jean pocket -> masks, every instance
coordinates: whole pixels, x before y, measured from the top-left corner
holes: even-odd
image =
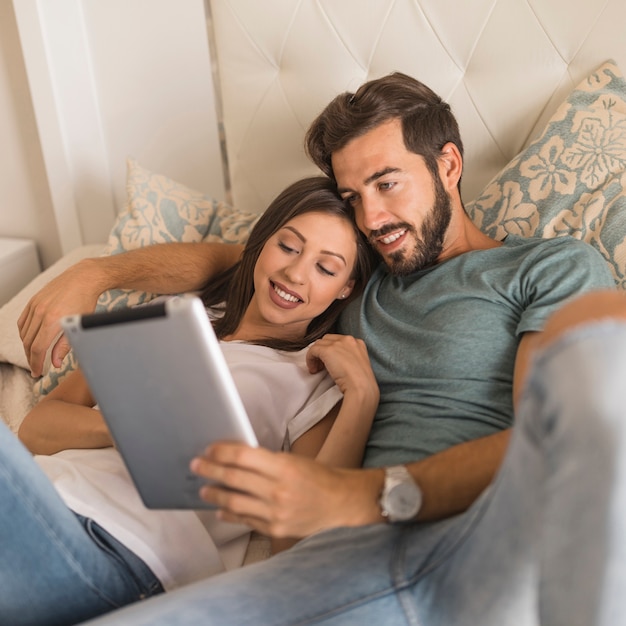
[[[132,602],[144,599],[153,595],[163,592],[163,588],[160,582],[152,572],[145,562],[109,533],[96,522],[91,519],[79,516],[87,533],[95,544],[113,565],[120,578],[118,584],[119,590],[115,595],[119,600],[119,606]]]

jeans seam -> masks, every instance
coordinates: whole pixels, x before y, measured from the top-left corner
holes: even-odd
[[[407,624],[411,626],[419,626],[422,622],[413,607],[412,598],[412,590],[417,582],[442,565],[451,556],[473,531],[475,527],[490,505],[491,497],[486,497],[474,511],[471,519],[467,521],[456,539],[442,555],[424,569],[409,577],[404,576],[406,551],[404,547],[408,536],[409,526],[405,529],[399,527],[401,534],[400,540],[395,542],[390,563],[390,582],[386,589],[377,592],[361,596],[357,599],[344,603],[317,615],[297,621],[291,626],[306,626],[341,614],[358,607],[391,595],[395,595]]]
[[[394,596],[398,602],[401,610],[409,626],[420,626],[421,622],[415,612],[411,610],[404,598],[407,595],[402,593],[410,587],[410,582],[402,580],[403,576],[393,574],[402,566],[397,563],[401,560],[402,542],[396,541],[394,546],[390,563],[390,582],[385,588],[376,592],[367,594],[335,606],[313,616],[302,619],[296,622],[290,622],[290,626],[304,626],[312,624],[347,613],[351,610],[390,596]]]
[[[406,619],[407,623],[413,626],[420,626],[421,621],[415,609],[411,591],[413,585],[410,580],[403,575],[406,570],[406,551],[405,547],[407,531],[406,530],[402,533],[401,540],[395,542],[390,569],[390,574],[392,582],[398,601]]]
[[[292,623],[292,626],[305,626],[308,624],[314,624],[318,622],[347,612],[352,609],[369,603],[391,595],[396,595],[396,589],[392,584],[388,588],[383,591],[362,596],[355,600],[342,604],[313,617],[305,618],[297,622]]]
[[[451,557],[468,538],[474,531],[477,525],[484,516],[491,504],[492,498],[487,495],[476,509],[472,509],[472,518],[466,522],[450,544],[447,550],[431,563],[411,576],[405,577],[401,570],[404,559],[402,555],[402,563],[398,562],[396,569],[398,574],[397,587],[404,590],[412,588],[419,580],[430,574],[448,561]],[[486,488],[490,489],[498,483],[502,478],[502,473],[499,472],[494,483]],[[403,554],[407,554],[404,549]],[[449,539],[448,534],[445,538]],[[405,541],[401,542],[404,546]]]

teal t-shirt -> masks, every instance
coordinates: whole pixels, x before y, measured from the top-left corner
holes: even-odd
[[[391,276],[384,265],[377,268],[360,299],[352,303],[340,318],[340,332],[357,336],[365,340],[381,394],[364,459],[364,466],[381,466],[414,461],[456,444],[491,434],[511,426],[513,421],[512,390],[514,364],[519,339],[524,332],[541,330],[547,317],[568,299],[585,291],[615,286],[606,262],[594,248],[573,238],[527,239],[509,235],[500,247],[466,253],[406,277]]]

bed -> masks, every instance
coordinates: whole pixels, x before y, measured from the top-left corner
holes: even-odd
[[[217,98],[216,110],[229,190],[228,199],[195,190],[130,158],[126,164],[126,201],[101,243],[82,245],[67,253],[0,309],[0,414],[14,431],[40,395],[53,387],[72,366],[71,358],[36,382],[30,376],[16,329],[16,319],[32,293],[60,271],[82,257],[116,253],[138,246],[165,241],[214,239],[243,242],[258,214],[284,185],[316,171],[303,154],[302,141],[307,125],[336,93],[357,88],[363,81],[396,70],[411,74],[431,86],[450,103],[459,121],[466,148],[463,190],[467,211],[484,231],[497,238],[509,233],[550,237],[569,234],[588,241],[604,255],[619,288],[626,287],[626,80],[625,4],[620,0],[476,0],[468,4],[446,0],[380,0],[368,3],[367,13],[361,0],[307,0],[258,3],[251,0],[212,0],[205,5]],[[148,300],[152,294],[133,292],[104,293],[97,306],[107,309]],[[259,541],[249,550],[249,561],[264,557],[267,546]]]

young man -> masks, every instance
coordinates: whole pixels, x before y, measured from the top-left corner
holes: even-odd
[[[512,438],[513,402],[520,400],[534,347],[549,315],[580,293],[614,285],[604,260],[590,247],[573,239],[527,240],[511,236],[495,242],[479,231],[465,213],[460,194],[463,155],[457,124],[447,104],[422,84],[399,73],[365,84],[355,94],[340,94],[311,126],[306,149],[320,168],[335,179],[341,194],[354,208],[357,224],[383,259],[360,301],[345,312],[339,330],[365,339],[382,396],[361,471],[330,470],[303,460],[229,444],[216,445],[192,469],[238,491],[205,487],[203,496],[221,507],[223,519],[243,522],[276,537],[310,537],[279,557],[111,616],[126,623],[215,624],[378,623],[475,624],[593,623],[599,596],[587,573],[579,576],[572,562],[590,562],[605,574],[600,547],[607,536],[597,531],[591,541],[587,533],[606,518],[606,490],[579,491],[586,484],[605,483],[612,469],[594,464],[610,457],[604,437],[605,415],[589,421],[583,409],[602,387],[588,389],[581,375],[563,398],[559,365],[574,360],[565,348],[556,348],[535,373],[530,391],[521,404]],[[42,303],[56,314],[54,291],[71,280],[85,284],[85,276],[101,290],[114,285],[155,287],[154,283],[128,283],[126,277],[148,259],[145,272],[155,274],[153,265],[182,268],[153,250],[136,254],[137,264],[113,270],[102,263],[80,266],[36,298],[19,321],[34,370],[50,324],[39,312]],[[238,251],[222,256],[219,248],[177,247],[162,251],[186,259],[183,269],[207,260],[183,283],[160,283],[157,290],[196,288],[212,266],[232,262]],[[594,446],[587,462],[578,450],[593,433]],[[585,516],[570,537],[564,529]],[[552,392],[556,398],[548,408],[541,401]],[[83,303],[89,308],[97,296],[94,291]],[[556,387],[537,390],[547,380]]]

